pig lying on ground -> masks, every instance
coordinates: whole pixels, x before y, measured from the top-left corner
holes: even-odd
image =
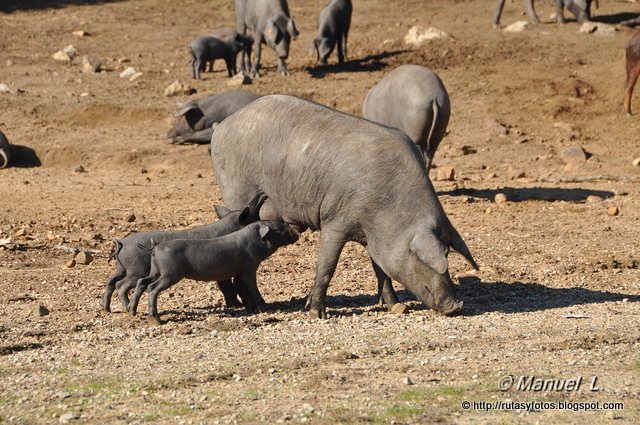
[[[175,231],[140,232],[129,235],[122,239],[115,242],[116,247],[110,258],[115,257],[117,268],[115,274],[108,279],[103,297],[103,307],[105,311],[110,312],[111,296],[116,289],[125,310],[129,308],[128,292],[136,286],[138,280],[149,275],[151,264],[151,253],[139,247],[139,244],[149,245],[152,238],[157,242],[166,241],[176,239],[197,239],[212,238],[229,234],[259,219],[259,210],[267,197],[263,193],[258,193],[248,202],[246,207],[230,212],[223,216],[215,223],[195,228]],[[228,307],[238,307],[236,293],[230,281],[220,281],[219,285]],[[244,306],[250,310],[259,307],[250,302]],[[217,209],[218,214],[225,214],[227,210]]]
[[[279,219],[299,229],[321,230],[316,279],[307,301],[311,317],[326,317],[325,296],[343,247],[347,241],[356,241],[366,246],[378,278],[379,291],[389,309],[398,301],[390,281],[397,280],[426,305],[446,315],[454,314],[461,310],[463,304],[456,299],[454,286],[449,275],[447,256],[451,249],[463,255],[473,267],[477,267],[465,243],[448,219],[437,198],[419,149],[404,133],[300,98],[282,95],[270,95],[258,99],[220,123],[212,136],[211,153],[216,179],[226,206],[237,208],[262,190],[270,196],[260,210],[261,219]]]
[[[431,165],[436,150],[446,131],[450,116],[450,101],[447,91],[439,77],[429,69],[416,65],[403,65],[393,70],[383,77],[368,93],[363,104],[363,117],[381,124],[401,130],[406,134],[420,147],[428,170]]]
[[[329,56],[337,44],[338,63],[343,63],[347,55],[347,39],[350,25],[352,10],[352,4],[350,0],[331,0],[329,4],[323,8],[319,15],[318,30],[316,37],[311,41],[310,57],[315,50],[317,63],[321,65],[326,65]]]
[[[136,314],[139,299],[145,289],[149,291],[149,313],[158,323],[162,323],[157,312],[157,298],[159,293],[185,278],[201,281],[225,280],[239,278],[248,296],[257,301],[254,297],[259,296],[256,283],[256,273],[260,263],[275,252],[278,248],[295,242],[298,238],[298,234],[285,224],[277,221],[259,221],[228,235],[211,239],[178,239],[161,242],[152,241],[151,270],[148,276],[139,280],[129,310],[132,315]]]
[[[8,167],[11,159],[11,146],[8,141],[8,140],[2,131],[0,131],[0,169]]]
[[[250,74],[252,78],[257,77],[260,63],[262,44],[266,44],[274,50],[278,57],[278,70],[281,75],[288,75],[288,70],[285,61],[288,57],[291,39],[296,39],[299,34],[294,22],[290,15],[287,0],[235,0],[235,7],[238,33],[245,35],[248,28],[255,42],[254,59]],[[245,59],[242,63],[244,72],[249,72],[248,68],[244,68],[249,61]],[[245,52],[245,57],[249,55]]]
[[[192,58],[191,64],[194,79],[200,79],[202,70],[204,71],[207,63],[210,63],[210,70],[213,70],[213,64],[216,59],[224,59],[227,68],[228,76],[231,77],[237,73],[236,62],[237,54],[242,51],[251,51],[251,44],[254,42],[249,38],[237,33],[235,36],[221,38],[210,36],[205,36],[199,37],[191,41],[188,48]],[[225,34],[222,28],[221,34]]]
[[[206,144],[210,143],[211,137],[213,131],[211,127],[214,123],[218,123],[244,106],[261,96],[245,91],[230,91],[224,92],[198,100],[193,100],[183,104],[180,109],[174,116],[181,117],[171,130],[167,133],[166,138],[169,143],[179,144],[190,143]]]

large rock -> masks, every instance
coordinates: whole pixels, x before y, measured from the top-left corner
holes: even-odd
[[[525,21],[518,21],[512,24],[511,24],[503,29],[503,32],[509,32],[513,33],[522,32],[527,28],[530,26],[529,22]]]
[[[124,69],[119,75],[120,78],[129,78],[136,74],[137,72],[135,68],[133,67],[128,67]]]
[[[407,44],[420,44],[427,41],[438,39],[448,39],[452,37],[449,34],[443,31],[433,27],[426,28],[419,26],[413,26],[408,32],[403,41]]]
[[[85,55],[82,58],[82,71],[87,74],[91,73],[95,73],[100,71],[102,64],[101,60],[93,56]]]
[[[195,89],[187,85],[180,82],[180,81],[176,80],[168,86],[165,89],[163,93],[166,96],[185,95],[189,95],[195,93],[196,91]]]
[[[617,29],[613,26],[608,24],[602,23],[593,22],[589,21],[582,24],[579,30],[580,33],[585,33],[589,34],[594,33],[598,35],[613,35]]]
[[[227,84],[227,86],[232,87],[239,87],[243,85],[248,85],[252,83],[252,79],[248,76],[243,74],[244,73],[239,73],[234,76],[228,79]]]

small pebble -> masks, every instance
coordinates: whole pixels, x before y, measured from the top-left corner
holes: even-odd
[[[497,193],[494,198],[495,203],[498,204],[503,204],[507,202],[507,196],[503,193]]]
[[[615,216],[619,215],[619,208],[616,206],[611,206],[607,208],[607,214],[611,216]]]

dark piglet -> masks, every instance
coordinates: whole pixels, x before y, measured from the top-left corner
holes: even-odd
[[[389,309],[397,302],[390,279],[398,281],[428,306],[446,315],[456,314],[463,306],[455,297],[455,289],[448,272],[448,254],[452,249],[463,255],[473,266],[477,267],[466,245],[447,217],[436,195],[418,147],[402,132],[296,97],[281,95],[269,95],[256,100],[218,125],[212,137],[211,154],[217,182],[226,205],[233,207],[242,205],[260,191],[270,194],[260,212],[261,219],[279,219],[300,229],[321,230],[315,285],[306,301],[312,317],[326,317],[325,296],[343,247],[350,240],[366,246],[378,278],[379,291]]]
[[[256,77],[259,72],[262,43],[274,49],[278,57],[278,70],[281,75],[288,75],[288,70],[285,61],[288,57],[291,40],[297,38],[299,34],[294,21],[290,16],[287,0],[235,0],[235,7],[238,33],[245,34],[248,28],[255,42],[254,51],[254,59],[250,73],[251,77]],[[244,67],[249,62],[246,58],[242,63],[244,71],[250,71]],[[249,55],[245,51],[245,56]]]
[[[363,103],[363,117],[381,124],[401,130],[406,134],[421,148],[428,171],[438,146],[445,135],[450,116],[450,100],[446,89],[440,78],[432,71],[422,66],[414,65],[403,65],[386,74],[368,93]]]
[[[8,141],[8,140],[2,131],[0,131],[0,169],[8,167],[10,163],[11,159],[11,146]]]
[[[105,311],[110,312],[110,307],[112,294],[116,290],[125,310],[129,308],[128,292],[136,286],[138,280],[149,275],[151,264],[151,253],[139,246],[149,246],[152,240],[159,242],[177,239],[198,239],[219,237],[239,230],[244,226],[258,220],[259,210],[267,197],[263,193],[259,193],[248,202],[246,207],[233,211],[218,207],[216,211],[221,218],[215,223],[191,229],[172,231],[140,232],[129,235],[122,239],[115,242],[116,247],[112,255],[116,260],[117,268],[114,274],[107,281],[102,303]],[[239,305],[231,281],[218,282],[228,307],[234,307]],[[252,305],[244,306],[248,308],[256,308]]]
[[[624,112],[629,116],[631,115],[631,102],[632,96],[638,77],[640,74],[640,33],[636,33],[629,41],[626,47],[626,71],[625,94],[623,105]]]
[[[250,102],[261,96],[245,91],[237,91],[232,91],[224,92],[198,100],[193,100],[182,104],[179,111],[173,116],[180,117],[180,118],[171,130],[166,134],[167,143],[180,144],[188,143],[209,144],[213,133],[212,124],[220,122]]]
[[[227,38],[219,38],[211,36],[205,36],[199,37],[191,41],[188,48],[192,58],[191,64],[194,79],[200,79],[202,70],[204,71],[208,62],[210,63],[210,71],[213,67],[213,62],[217,59],[224,59],[229,78],[237,73],[236,62],[238,52],[247,50],[251,52],[251,40],[243,35],[237,34],[235,36]]]
[[[321,65],[326,65],[328,57],[337,45],[338,62],[342,64],[347,56],[347,40],[349,31],[352,12],[352,4],[350,0],[332,0],[320,12],[318,24],[318,31],[316,37],[312,40],[309,54],[312,56],[315,50],[317,63]]]
[[[135,315],[140,297],[146,288],[149,293],[149,313],[157,322],[161,323],[157,310],[157,298],[159,293],[185,278],[201,281],[227,280],[238,277],[242,284],[242,290],[246,290],[247,295],[255,300],[259,295],[256,282],[256,273],[260,263],[275,252],[278,248],[295,242],[299,235],[284,223],[273,221],[260,221],[249,225],[242,229],[228,235],[212,239],[179,239],[157,243],[152,241],[153,246],[151,262],[151,270],[149,276],[139,280],[130,305],[130,314]]]

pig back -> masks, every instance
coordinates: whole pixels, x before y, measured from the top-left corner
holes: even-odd
[[[322,222],[340,220],[365,230],[386,209],[396,210],[426,208],[437,200],[418,150],[408,137],[400,132],[296,97],[281,95],[272,95],[260,98],[227,119],[216,128],[212,138],[211,153],[215,175],[226,206],[233,209],[241,207],[261,189],[265,192],[276,209],[287,222],[305,225],[314,230],[322,228]]]

